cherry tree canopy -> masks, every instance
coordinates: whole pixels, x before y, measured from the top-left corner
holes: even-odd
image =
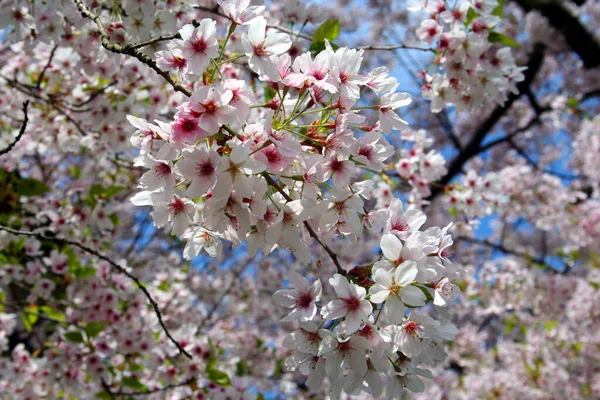
[[[592,0],[320,1],[180,0],[0,0],[0,397],[14,399],[348,399],[588,399],[600,397],[600,75],[600,5]]]

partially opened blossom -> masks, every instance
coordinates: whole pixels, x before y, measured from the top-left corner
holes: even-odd
[[[407,93],[391,93],[391,92],[382,96],[379,108],[379,118],[381,129],[386,133],[390,133],[393,129],[397,130],[402,129],[408,125],[407,121],[402,120],[394,110],[399,109],[397,108],[408,106],[412,101],[411,96]]]
[[[263,13],[265,7],[261,5],[256,5],[250,6],[250,0],[217,0],[218,4],[220,5],[224,12],[234,23],[239,24],[246,25],[259,15]]]

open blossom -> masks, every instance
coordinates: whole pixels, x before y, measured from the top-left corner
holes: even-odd
[[[425,304],[426,297],[422,291],[417,287],[412,285],[418,272],[417,266],[414,261],[406,261],[401,264],[393,271],[389,271],[383,268],[377,269],[374,274],[373,279],[375,283],[369,290],[371,301],[375,303],[381,303],[385,302],[384,311],[385,315],[389,318],[392,323],[400,324],[404,318],[405,308],[405,304],[417,307],[421,306]]]
[[[175,185],[176,178],[174,174],[172,163],[170,161],[160,160],[149,154],[139,157],[136,161],[134,165],[151,169],[145,173],[140,180],[141,186],[148,190],[152,191],[164,187],[168,190],[172,189]]]
[[[319,279],[315,280],[311,286],[307,279],[294,272],[290,273],[290,279],[293,289],[284,289],[276,291],[273,296],[275,301],[281,305],[293,310],[281,321],[285,322],[289,322],[294,320],[307,321],[311,320],[317,313],[317,308],[315,303],[321,298],[321,283]]]
[[[196,115],[199,115],[198,122],[199,127],[210,135],[217,133],[221,125],[230,123],[236,120],[234,114],[235,108],[229,105],[233,97],[232,91],[226,89],[220,85],[204,86],[192,95],[190,103],[191,108]]]
[[[418,231],[421,226],[426,222],[426,216],[422,211],[415,209],[411,209],[404,211],[402,201],[398,199],[393,199],[388,209],[389,211],[389,215],[386,228],[387,232],[395,235],[399,238],[405,240],[412,234]]]
[[[280,79],[273,56],[277,56],[285,52],[290,48],[292,43],[289,35],[279,32],[270,32],[267,36],[266,31],[267,20],[262,17],[257,17],[250,22],[248,34],[242,35],[242,43],[246,54],[249,58],[249,64],[252,69],[259,74],[263,74],[276,83]]]
[[[183,159],[178,162],[175,168],[187,179],[191,181],[187,191],[187,196],[194,198],[203,196],[213,187],[216,182],[216,171],[219,155],[212,149],[207,150],[206,149],[187,149],[183,151]]]
[[[420,26],[416,31],[417,37],[421,40],[429,44],[430,44],[442,33],[442,28],[436,21],[432,19],[428,19],[421,22]]]
[[[200,22],[198,28],[191,24],[188,24],[182,27],[179,32],[183,41],[181,45],[181,54],[187,62],[187,67],[189,71],[197,75],[202,74],[209,64],[211,58],[217,58],[219,51],[216,35],[216,21],[209,19],[204,19]]]
[[[370,302],[366,298],[366,290],[362,287],[350,282],[343,276],[336,274],[328,281],[333,287],[339,299],[330,302],[322,308],[321,315],[326,319],[335,319],[345,317],[346,332],[348,335],[358,330],[363,323],[367,321],[368,316],[372,314],[372,307]]]

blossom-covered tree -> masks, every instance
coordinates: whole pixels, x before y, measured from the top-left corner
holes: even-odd
[[[162,399],[369,398],[592,398],[600,396],[600,279],[599,272],[600,202],[599,40],[595,35],[600,9],[594,1],[446,1],[305,3],[299,0],[272,1],[265,4],[243,0],[170,1],[0,0],[0,296],[0,396],[13,399],[111,399],[140,397]]]

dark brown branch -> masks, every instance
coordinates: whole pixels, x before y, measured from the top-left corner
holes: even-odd
[[[41,83],[42,85],[43,78],[52,61],[54,57],[54,55],[59,45],[55,45],[52,49],[47,63],[44,67],[40,74],[36,83],[36,88],[39,89],[41,88]]]
[[[559,0],[514,0],[526,11],[537,11],[541,13],[555,29],[561,33],[571,48],[579,57],[583,62],[586,68],[590,69],[600,66],[600,45],[592,33],[588,31],[575,15]]]
[[[18,135],[16,137],[13,142],[8,145],[9,146],[5,148],[1,150],[0,151],[0,156],[6,154],[11,151],[21,138],[25,132],[27,126],[28,120],[28,115],[27,111],[29,103],[29,100],[26,100],[23,104],[22,108],[24,116]]]
[[[570,268],[566,263],[565,265],[565,270],[561,271],[556,270],[547,264],[544,257],[537,257],[526,253],[513,250],[508,248],[502,244],[498,243],[494,243],[490,241],[481,239],[476,239],[468,237],[459,237],[455,239],[458,241],[462,241],[477,245],[485,246],[497,251],[498,251],[518,257],[523,258],[532,262],[539,265],[546,266],[548,270],[552,272],[564,274],[569,272]]]
[[[133,48],[132,45],[123,45],[110,41],[110,38],[99,16],[91,12],[87,6],[83,4],[83,0],[74,0],[75,5],[84,17],[89,19],[95,23],[99,32],[102,45],[108,51],[118,54],[122,54],[131,56],[135,58],[152,69],[161,76],[172,86],[174,90],[185,94],[186,96],[191,97],[192,92],[181,84],[175,81],[171,76],[169,72],[159,68],[154,60],[145,55],[137,48]]]
[[[51,241],[76,247],[102,260],[107,262],[114,268],[132,280],[143,293],[152,306],[162,328],[169,340],[176,346],[180,353],[191,359],[192,357],[172,336],[164,324],[160,310],[158,305],[144,285],[137,277],[133,275],[124,268],[106,256],[93,249],[74,241],[64,238],[48,236],[42,233],[16,230],[5,226],[0,225],[0,231],[4,231],[16,235],[34,237],[43,240]]]

